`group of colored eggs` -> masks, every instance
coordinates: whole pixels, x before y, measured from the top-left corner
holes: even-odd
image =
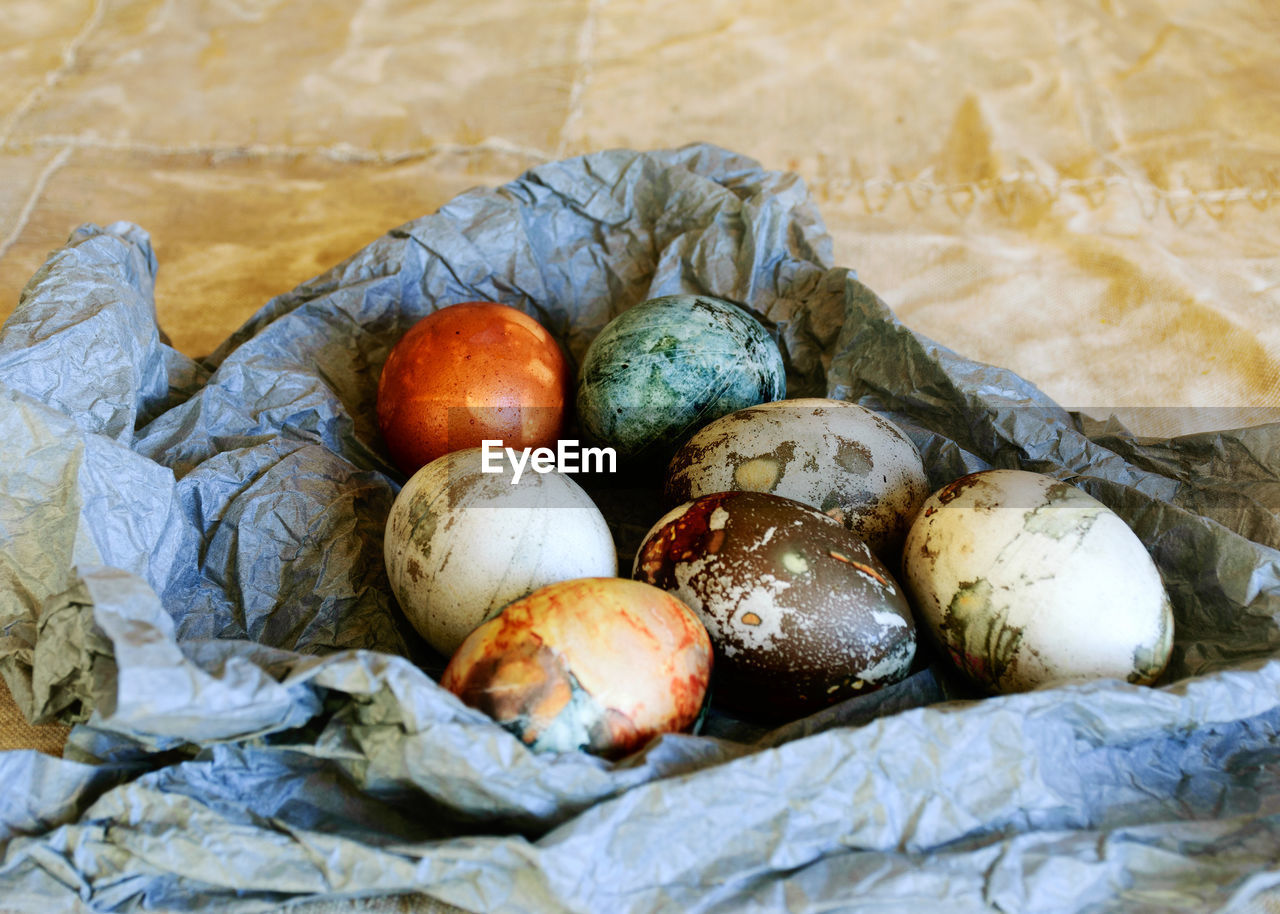
[[[379,387],[378,416],[388,448],[410,478],[393,504],[384,541],[388,573],[398,602],[416,629],[449,660],[441,684],[537,749],[625,755],[661,732],[689,729],[711,696],[717,706],[741,716],[774,721],[797,717],[904,678],[915,663],[917,614],[956,667],[987,692],[1014,691],[1081,676],[1113,676],[1151,683],[1163,669],[1171,651],[1172,621],[1168,598],[1144,546],[1115,514],[1077,488],[1037,474],[1000,470],[963,477],[930,496],[919,450],[889,419],[854,404],[824,399],[785,400],[784,364],[777,345],[755,316],[733,304],[701,296],[668,296],[634,306],[605,326],[582,357],[572,415],[583,437],[628,459],[665,462],[663,515],[643,538],[628,579],[620,578],[610,528],[589,495],[565,472],[516,473],[481,442],[552,450],[570,418],[567,360],[537,321],[501,305],[473,303],[440,309],[410,330],[389,356]]]

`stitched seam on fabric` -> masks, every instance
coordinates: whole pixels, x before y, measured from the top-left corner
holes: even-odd
[[[846,180],[835,178],[818,178],[811,182],[816,195],[836,198],[853,195],[861,197],[867,213],[876,214],[887,208],[897,193],[903,195],[914,209],[922,210],[940,198],[954,211],[962,215],[968,212],[981,196],[990,198],[1003,213],[1009,215],[1027,190],[1034,188],[1040,202],[1052,202],[1067,194],[1083,197],[1093,209],[1105,203],[1110,193],[1118,189],[1128,191],[1142,208],[1144,216],[1150,220],[1163,207],[1176,222],[1183,223],[1198,206],[1215,218],[1222,218],[1227,204],[1248,202],[1263,211],[1280,197],[1280,182],[1269,170],[1267,186],[1243,186],[1197,190],[1190,188],[1164,188],[1119,176],[1047,181],[1036,173],[1019,173],[976,181],[947,183],[918,179],[882,179]]]
[[[28,223],[33,212],[50,179],[69,159],[73,149],[69,147],[63,147],[44,167],[38,175],[27,198],[22,207],[9,234],[0,243],[0,258],[3,258],[18,239]]]
[[[278,159],[316,157],[342,163],[392,165],[427,159],[437,156],[500,153],[516,155],[540,162],[550,162],[554,157],[552,153],[533,147],[528,147],[493,137],[477,143],[439,143],[419,148],[392,152],[380,152],[347,144],[307,146],[259,143],[203,143],[166,145],[127,140],[116,141],[55,134],[0,142],[0,153],[23,153],[33,148],[64,147],[95,151],[111,151],[163,156],[204,155],[219,159]]]
[[[574,81],[571,87],[565,120],[561,128],[556,153],[557,159],[565,156],[572,130],[580,120],[583,112],[583,98],[592,78],[593,72],[593,53],[596,41],[596,30],[600,9],[608,0],[590,0],[577,41],[577,64]]]
[[[1093,209],[1103,204],[1110,193],[1118,189],[1129,191],[1149,220],[1163,207],[1178,224],[1184,223],[1198,207],[1216,219],[1223,218],[1226,205],[1246,202],[1263,211],[1280,198],[1280,178],[1269,170],[1267,186],[1242,186],[1197,190],[1189,188],[1164,188],[1119,176],[1047,181],[1036,173],[1017,173],[977,181],[945,183],[921,179],[870,178],[861,180],[816,177],[807,181],[818,198],[839,198],[850,195],[860,196],[867,214],[883,212],[898,193],[906,197],[913,209],[922,210],[939,198],[954,212],[965,215],[980,198],[990,198],[1003,213],[1010,214],[1028,188],[1034,188],[1040,202],[1053,202],[1066,193],[1084,197]],[[217,161],[245,159],[292,159],[316,157],[339,163],[394,165],[452,155],[501,154],[517,155],[538,164],[553,161],[559,154],[493,137],[477,143],[442,143],[394,152],[381,152],[348,144],[305,146],[263,143],[166,145],[127,140],[116,141],[56,134],[0,141],[0,153],[25,153],[36,147],[121,152],[161,156],[206,155]]]

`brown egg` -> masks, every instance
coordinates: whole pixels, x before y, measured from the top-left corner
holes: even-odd
[[[548,585],[508,605],[498,616],[475,629],[452,656],[440,683],[469,705],[485,712],[537,751],[570,751],[580,749],[615,758],[640,748],[657,734],[690,729],[700,713],[711,673],[712,649],[705,629],[690,609],[669,593],[639,582],[618,578],[581,578]]]
[[[637,554],[633,577],[672,592],[699,614],[717,651],[713,695],[716,705],[745,716],[775,720],[798,717],[905,677],[915,656],[915,625],[901,588],[868,547],[837,520],[799,502],[760,492],[725,492],[704,496],[672,510],[651,529]]]
[[[469,302],[441,308],[416,323],[394,346],[381,372],[377,394],[378,423],[393,461],[406,475],[447,452],[478,446],[486,439],[502,440],[503,445],[519,449],[553,446],[564,425],[570,368],[554,338],[533,318],[516,309],[495,303]]]

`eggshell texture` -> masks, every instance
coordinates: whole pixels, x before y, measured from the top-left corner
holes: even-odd
[[[882,557],[899,548],[914,515],[930,492],[920,454],[912,441],[889,420],[859,405],[833,399],[812,398],[771,402],[737,411],[703,427],[676,453],[668,467],[664,495],[670,506],[720,491],[762,491],[797,500],[823,511],[841,522]]]
[[[567,362],[553,337],[533,318],[516,309],[495,303],[471,302],[442,307],[415,324],[393,347],[380,375],[377,393],[377,416],[381,432],[394,463],[407,474],[450,451],[479,446],[484,439],[497,439],[514,448],[553,446],[564,425],[570,375]]]
[[[746,716],[771,719],[793,718],[904,678],[915,655],[915,627],[907,602],[890,573],[867,547],[834,519],[798,502],[766,493],[728,492],[704,496],[670,511],[649,531],[636,557],[633,577],[670,591],[690,606],[706,626],[716,650],[714,701],[721,707]]]
[[[580,749],[608,756],[620,756],[640,748],[657,734],[689,729],[699,715],[711,673],[712,649],[705,629],[688,607],[666,592],[638,582],[613,577],[565,581],[542,588],[506,607],[500,615],[476,629],[464,642],[447,667],[440,683],[468,704],[489,714],[536,750],[565,751]]]
[[[1067,679],[1113,677],[1147,685],[1155,681],[1166,666],[1172,649],[1173,615],[1160,575],[1141,541],[1116,513],[1074,486],[1040,474],[1014,470],[992,470],[961,477],[931,495],[910,530],[904,546],[905,581],[917,612],[960,670],[981,687],[993,692],[1016,692]]]
[[[664,462],[681,442],[701,425],[741,408],[785,396],[785,370],[779,348],[757,319],[734,304],[709,297],[680,295],[651,299],[624,312],[606,326],[587,349],[579,373],[576,402],[580,426],[590,438],[614,448],[622,458],[637,458],[658,454]]]
[[[575,481],[559,473],[524,472],[514,486],[508,463],[503,474],[483,473],[480,448],[450,453],[428,464],[411,477],[391,505],[384,541],[384,557],[393,592],[407,618],[432,647],[449,656],[472,630],[509,603],[549,583],[578,577],[617,574],[617,558],[611,534],[599,509]]]

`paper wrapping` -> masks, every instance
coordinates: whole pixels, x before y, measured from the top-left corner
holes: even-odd
[[[268,910],[287,902],[417,891],[469,911],[572,912],[893,910],[945,901],[955,910],[1233,910],[1280,887],[1280,522],[1280,426],[1154,441],[1062,409],[1011,372],[963,358],[908,329],[848,268],[833,266],[824,225],[801,180],[713,146],[653,152],[609,151],[538,167],[500,188],[474,190],[388,234],[334,269],[271,301],[209,357],[195,362],[170,349],[156,326],[151,286],[157,266],[146,232],[134,225],[83,226],[33,279],[0,338],[0,628],[0,670],[29,719],[76,721],[63,760],[16,750],[0,755],[0,897],[20,910]],[[792,396],[839,396],[886,412],[915,439],[935,486],[983,466],[1024,467],[1074,482],[1119,512],[1149,547],[1173,599],[1177,630],[1172,668],[1156,689],[1105,680],[979,700],[932,664],[900,684],[768,732],[717,715],[699,735],[666,735],[618,763],[580,754],[538,754],[434,684],[440,664],[399,616],[382,568],[382,525],[401,481],[381,448],[374,418],[375,380],[391,346],[413,322],[440,306],[473,298],[504,302],[538,317],[576,360],[611,317],[649,297],[678,293],[710,294],[748,306],[778,335]],[[605,507],[624,555],[652,520],[644,492],[619,489]]]

